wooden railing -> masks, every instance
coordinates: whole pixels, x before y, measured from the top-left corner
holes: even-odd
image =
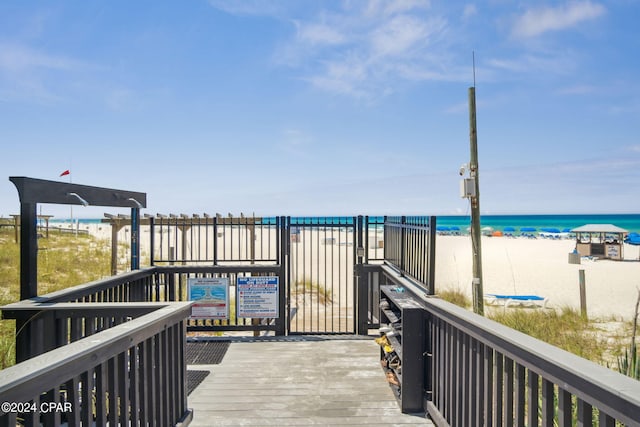
[[[412,297],[424,310],[422,334],[424,364],[426,374],[423,383],[424,409],[437,425],[466,426],[587,426],[596,425],[613,427],[617,425],[640,426],[640,382],[625,376],[439,299],[427,295],[425,286],[400,275],[396,270],[382,266],[383,283],[398,287]],[[403,376],[412,374],[403,369]]]
[[[232,285],[239,276],[284,275],[281,266],[263,265],[232,266],[159,266],[126,273],[11,304],[1,307],[3,319],[16,319],[16,361],[20,362],[126,321],[131,318],[152,310],[154,306],[148,303],[187,301],[187,278],[192,277],[229,277]],[[206,321],[200,320],[187,320],[187,331],[272,331],[282,336],[285,332],[285,285],[280,287],[279,304],[280,314],[278,318],[256,322],[233,315],[227,320]]]
[[[98,319],[111,317],[114,312],[120,318],[122,313],[140,316],[65,345],[0,371],[0,426],[48,426],[133,425],[146,426],[169,425],[189,425],[192,415],[187,406],[185,351],[186,335],[185,318],[189,316],[191,303],[174,303],[130,306],[126,303],[118,304],[81,303],[69,304],[49,304],[41,309],[45,313],[61,312],[74,319],[74,313],[82,313],[82,323],[95,323]],[[69,335],[82,333],[71,328]],[[54,313],[54,318],[65,317]]]

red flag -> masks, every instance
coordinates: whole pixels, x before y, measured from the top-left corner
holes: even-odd
[[[66,170],[60,174],[60,177],[67,175],[71,174],[70,173],[70,170]]]

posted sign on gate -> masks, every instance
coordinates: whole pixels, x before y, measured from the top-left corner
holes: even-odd
[[[220,278],[188,278],[188,288],[189,300],[195,301],[192,307],[191,319],[228,319],[229,315],[229,279],[225,277]]]
[[[237,301],[238,317],[243,318],[278,318],[278,306],[279,276],[263,276],[259,277],[237,277]]]

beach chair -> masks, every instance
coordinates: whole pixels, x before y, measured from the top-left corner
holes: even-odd
[[[490,305],[502,305],[506,308],[512,305],[516,305],[534,307],[539,307],[546,308],[549,299],[535,295],[509,295],[489,294],[485,294],[484,297],[485,302]]]

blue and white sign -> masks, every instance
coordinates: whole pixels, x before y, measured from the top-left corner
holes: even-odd
[[[278,318],[279,276],[262,276],[260,277],[237,277],[237,309],[239,318]]]
[[[228,319],[229,315],[229,279],[225,277],[221,278],[188,278],[188,290],[189,300],[196,302],[192,307],[191,319]]]

